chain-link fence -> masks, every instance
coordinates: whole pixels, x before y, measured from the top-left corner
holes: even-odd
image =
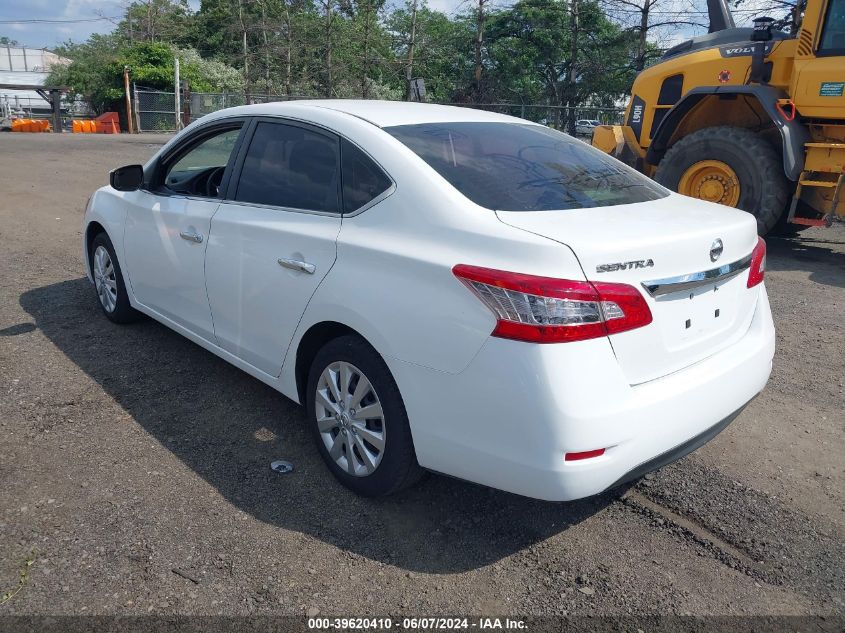
[[[142,132],[163,132],[177,130],[180,119],[176,112],[176,101],[174,92],[153,91],[136,88],[134,92],[134,105],[137,129]],[[182,123],[188,123],[220,109],[247,104],[321,98],[302,95],[253,95],[218,93],[191,93],[180,101]],[[570,108],[563,106],[510,103],[454,103],[449,105],[476,108],[511,115],[541,123],[559,129],[566,129]],[[574,109],[575,121],[584,119],[609,124],[622,123],[623,108],[580,107]]]
[[[480,109],[510,115],[544,124],[557,129],[565,129],[569,118],[570,108],[566,106],[561,106],[537,104],[497,103],[458,103],[445,105],[455,105]],[[602,124],[621,124],[624,113],[624,108],[588,107],[574,107],[574,121],[598,121]]]
[[[168,132],[177,130],[179,118],[176,111],[175,92],[167,92],[142,90],[135,88],[134,93],[134,102],[135,124],[138,131],[147,132]]]
[[[189,120],[193,121],[206,115],[221,109],[249,104],[308,99],[315,99],[319,97],[300,95],[251,95],[247,98],[244,94],[218,93],[191,93],[189,99]]]

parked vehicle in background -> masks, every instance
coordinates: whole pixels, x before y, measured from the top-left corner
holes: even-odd
[[[105,316],[119,324],[147,314],[307,407],[307,422],[325,463],[342,483],[362,495],[384,495],[412,484],[427,469],[539,499],[568,500],[598,493],[677,459],[715,436],[764,387],[771,370],[775,334],[764,283],[765,249],[751,214],[677,195],[587,144],[544,126],[490,112],[415,103],[364,101],[317,101],[261,104],[218,111],[190,125],[147,163],[113,170],[110,185],[95,192],[86,209],[83,245],[85,262]]]
[[[576,121],[576,135],[592,135],[594,129],[600,125],[601,125],[600,121],[594,120],[581,119]]]

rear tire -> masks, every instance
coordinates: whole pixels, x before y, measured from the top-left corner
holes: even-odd
[[[307,415],[318,450],[334,476],[345,486],[359,495],[373,497],[388,495],[413,485],[425,474],[417,462],[406,411],[398,388],[384,360],[370,345],[358,336],[346,335],[328,342],[316,355],[309,372],[306,394]],[[365,409],[372,415],[358,415]]]
[[[758,134],[747,129],[727,126],[721,126],[701,129],[680,139],[665,154],[656,171],[655,181],[677,192],[682,178],[695,165],[704,161],[718,161],[727,165],[737,175],[740,191],[736,207],[749,212],[757,218],[758,234],[764,235],[773,229],[786,211],[790,187],[783,171],[783,163],[775,148]]]

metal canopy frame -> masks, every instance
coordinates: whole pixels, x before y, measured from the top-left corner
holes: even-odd
[[[0,89],[17,90],[27,90],[36,92],[51,105],[52,117],[52,128],[53,132],[62,133],[61,114],[61,94],[70,90],[68,87],[60,86],[48,86],[24,84],[12,84],[0,83]]]

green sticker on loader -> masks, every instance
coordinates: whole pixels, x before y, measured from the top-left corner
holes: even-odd
[[[845,82],[822,82],[820,89],[819,96],[826,97],[841,97],[845,92]]]

